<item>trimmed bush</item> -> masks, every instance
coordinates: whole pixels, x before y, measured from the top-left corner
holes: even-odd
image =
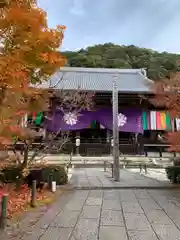
[[[36,180],[36,185],[37,189],[41,189],[42,190],[44,186],[44,182],[45,183],[43,180],[42,175],[42,169],[32,169],[34,170],[30,170],[30,172],[27,176],[26,178],[25,176],[25,182],[28,186],[30,189],[32,186],[33,179],[34,180]]]
[[[67,183],[68,179],[68,177],[64,167],[58,166],[47,166],[42,169],[42,177],[44,181],[44,182],[48,182],[49,180],[49,176],[52,175],[52,180],[57,182],[55,183],[58,185],[62,185]]]
[[[0,181],[6,183],[17,183],[19,180],[20,179],[24,178],[22,176],[22,171],[20,167],[16,166],[10,166],[8,167],[7,167],[1,170],[0,173]]]
[[[5,168],[0,171],[0,181],[6,183],[19,183],[19,180],[21,180],[21,183],[27,183],[29,187],[32,185],[32,181],[35,180],[36,180],[38,186],[39,185],[42,183],[48,183],[50,175],[52,175],[52,179],[54,182],[55,180],[57,185],[62,185],[67,183],[68,179],[68,177],[64,167],[59,166],[55,166],[51,165],[53,166],[43,166],[35,168],[35,167],[32,168],[28,171],[30,172],[27,177],[24,178],[22,175],[22,171],[20,167],[16,166],[12,166],[8,167]]]
[[[173,183],[180,183],[180,166],[170,166],[166,168],[166,170],[167,178]]]

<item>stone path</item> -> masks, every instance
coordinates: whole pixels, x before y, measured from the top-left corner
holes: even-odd
[[[77,191],[66,194],[44,214],[38,219],[36,223],[30,227],[27,223],[31,219],[28,216],[20,226],[13,231],[9,236],[4,236],[0,239],[7,240],[13,239],[16,240],[98,240],[155,240],[180,240],[180,190],[122,190],[89,190]],[[9,233],[13,229],[8,228]],[[12,237],[12,233],[14,234],[14,238]],[[33,213],[30,217],[33,218]]]
[[[157,179],[157,171],[156,174],[156,179],[151,177],[153,176],[152,171],[147,174],[147,176],[144,174],[140,174],[138,170],[136,168],[135,172],[134,172],[130,170],[122,169],[120,171],[120,182],[116,182],[112,179],[112,175],[110,170],[106,171],[105,173],[103,169],[97,168],[87,168],[83,169],[72,169],[71,172],[72,176],[70,181],[70,185],[76,189],[95,189],[97,188],[102,189],[123,188],[168,188],[179,187],[176,185],[172,185],[167,178],[166,180],[164,175],[163,179]]]
[[[71,176],[70,184],[71,188],[62,195],[56,203],[49,208],[43,207],[29,213],[20,223],[8,226],[6,231],[0,234],[0,239],[7,240],[120,240],[170,240],[180,240],[180,190],[171,188],[172,185],[164,179],[161,181],[144,176],[138,173],[127,170],[121,170],[121,182],[114,182],[110,172],[104,172],[103,169],[74,169],[69,171]],[[165,187],[168,189],[163,189]]]

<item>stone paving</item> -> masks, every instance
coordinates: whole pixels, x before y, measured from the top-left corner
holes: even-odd
[[[112,177],[112,173],[111,173],[110,169],[106,172],[104,172],[104,170],[100,168],[86,168],[82,169],[72,169],[71,172],[72,176],[70,181],[70,185],[76,189],[93,189],[97,188],[101,189],[122,188],[168,188],[179,187],[176,185],[174,185],[170,183],[168,179],[165,179],[164,175],[163,177],[163,182],[162,179],[155,179],[151,177],[153,173],[149,174],[140,174],[139,170],[136,169],[136,172],[130,171],[132,170],[122,169],[120,171],[120,182],[115,182]],[[156,175],[157,177],[157,172]]]
[[[70,171],[72,175],[70,182],[70,186],[75,186],[63,194],[56,203],[49,208],[43,207],[29,213],[20,223],[8,226],[5,232],[0,233],[0,239],[5,240],[120,240],[165,240],[169,239],[176,240],[180,240],[180,190],[170,188],[171,183],[164,181],[160,181],[126,170],[121,170],[121,182],[114,182],[109,171],[105,172],[101,169],[75,169]]]
[[[28,217],[19,227],[19,229],[14,229],[14,239],[11,232],[8,238],[7,235],[0,238],[4,240],[10,239],[31,240],[115,240],[171,240],[180,240],[180,190],[146,190],[140,189],[134,190],[116,189],[114,190],[78,190],[65,195],[45,213],[41,217],[34,225],[30,226],[26,225],[25,222],[30,221]]]

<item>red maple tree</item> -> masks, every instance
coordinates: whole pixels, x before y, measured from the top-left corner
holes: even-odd
[[[34,87],[34,84],[40,84],[44,81],[48,80],[50,76],[56,72],[59,68],[65,64],[65,59],[61,54],[59,50],[63,39],[65,27],[63,26],[58,26],[54,29],[48,27],[46,12],[39,8],[35,0],[1,0],[0,5],[0,58],[0,141],[2,145],[12,143],[12,136],[17,136],[21,139],[26,137],[27,132],[20,123],[22,118],[25,114],[29,114],[40,111],[47,106],[48,95],[46,90]]]
[[[0,5],[0,37],[1,41],[0,56],[0,141],[1,145],[6,146],[13,143],[18,139],[24,142],[24,147],[22,169],[27,169],[28,163],[32,161],[39,152],[37,148],[29,162],[28,158],[28,152],[32,145],[35,135],[35,131],[25,125],[20,124],[24,115],[30,115],[34,112],[44,111],[49,106],[51,93],[48,90],[40,88],[41,84],[48,80],[55,73],[67,62],[59,51],[64,35],[65,26],[58,26],[54,29],[48,27],[46,12],[38,8],[36,0],[1,0]],[[65,93],[62,91],[59,92],[61,101],[61,105],[79,110],[89,107],[89,94],[78,91]],[[39,146],[46,149],[49,147],[42,144]],[[13,148],[16,157],[20,158],[15,149]],[[63,145],[60,143],[60,147]]]
[[[161,81],[154,84],[154,90],[155,96],[152,100],[153,104],[154,104],[159,107],[165,108],[168,112],[173,120],[176,118],[180,118],[180,73],[178,72],[176,73],[172,73],[169,78],[167,78]],[[169,151],[180,152],[180,131],[175,131],[178,129],[173,129],[173,131],[166,134],[167,139],[170,145],[169,150]]]

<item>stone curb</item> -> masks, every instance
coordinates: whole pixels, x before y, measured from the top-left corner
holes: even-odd
[[[150,189],[154,190],[152,189],[156,190],[155,189],[163,190],[167,189],[168,190],[180,189],[179,186],[175,187],[177,186],[170,187],[172,186],[167,187],[169,186],[112,186],[110,187],[107,186],[103,187],[73,187],[70,189],[68,190],[109,190],[124,189],[147,189],[152,190]]]
[[[127,189],[140,189],[157,190],[155,189],[160,190],[173,190],[180,189],[180,186],[179,185],[175,186],[103,186],[105,187],[99,186],[85,186],[79,187],[73,186],[59,187],[65,189],[66,191],[81,190],[110,190]]]

